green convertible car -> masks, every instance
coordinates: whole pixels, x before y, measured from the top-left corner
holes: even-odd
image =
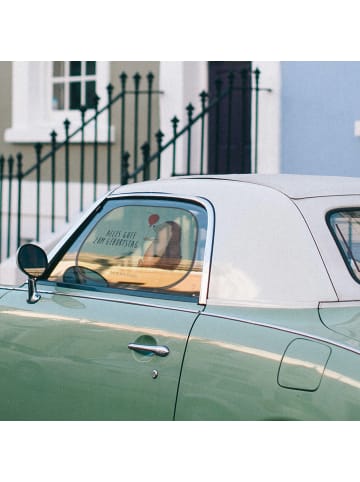
[[[224,176],[196,176],[138,183],[117,188],[98,201],[48,256],[38,245],[26,244],[18,251],[18,266],[29,278],[22,287],[0,287],[0,420],[360,420],[360,179],[293,175],[228,175]]]

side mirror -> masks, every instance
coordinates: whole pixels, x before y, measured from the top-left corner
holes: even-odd
[[[36,280],[44,274],[48,266],[48,261],[47,256],[43,249],[33,244],[25,244],[19,248],[17,255],[17,263],[20,270],[28,276],[28,303],[36,303],[42,297],[37,293],[36,284]]]

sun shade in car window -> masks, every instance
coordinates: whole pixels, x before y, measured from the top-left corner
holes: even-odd
[[[155,201],[146,203],[142,201],[121,202],[112,200],[80,235],[63,257],[49,276],[49,280],[67,283],[91,286],[163,292],[170,292],[192,296],[198,296],[200,289],[206,231],[206,210],[199,206],[176,201],[169,203]]]

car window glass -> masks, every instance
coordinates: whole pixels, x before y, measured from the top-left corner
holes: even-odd
[[[332,212],[328,215],[328,223],[335,240],[346,263],[349,270],[356,281],[360,282],[360,209],[345,209]]]
[[[130,201],[111,200],[77,238],[52,271],[48,279],[52,281],[93,286],[137,290],[146,290],[164,292],[173,292],[190,296],[198,296],[200,287],[206,232],[206,210],[199,205],[175,201],[171,203],[157,200],[153,200],[146,203],[142,200]]]

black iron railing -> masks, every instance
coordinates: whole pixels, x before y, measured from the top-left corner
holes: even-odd
[[[127,75],[123,72],[120,76],[120,91],[115,97],[113,93],[114,87],[110,84],[107,88],[107,104],[99,110],[99,97],[95,96],[95,112],[87,120],[85,107],[80,108],[81,126],[71,132],[69,119],[64,120],[64,141],[58,142],[58,132],[51,132],[48,150],[44,153],[44,145],[40,143],[34,144],[35,160],[33,165],[24,170],[24,159],[22,153],[6,158],[0,155],[0,261],[11,256],[24,240],[23,232],[24,214],[29,201],[24,195],[24,181],[31,179],[35,187],[31,199],[35,199],[34,214],[35,231],[33,237],[35,241],[40,241],[40,235],[56,231],[60,210],[65,223],[70,222],[70,201],[74,204],[74,192],[71,192],[70,185],[76,183],[78,200],[75,212],[82,212],[88,203],[98,198],[100,185],[108,190],[115,184],[123,184],[160,177],[164,153],[169,153],[168,158],[171,162],[170,173],[173,176],[185,174],[202,174],[207,172],[207,159],[206,154],[210,144],[207,138],[207,125],[210,113],[214,113],[215,125],[215,133],[221,129],[220,121],[216,113],[221,103],[228,102],[229,107],[228,114],[231,126],[232,97],[234,93],[233,74],[229,74],[227,82],[217,82],[216,94],[210,97],[205,91],[200,93],[200,110],[196,115],[194,106],[190,103],[186,108],[186,118],[184,127],[179,128],[180,122],[176,116],[171,119],[171,138],[164,143],[164,134],[159,130],[153,135],[153,106],[154,96],[162,93],[153,88],[154,75],[150,72],[145,79],[146,85],[142,90],[141,83],[144,79],[137,73],[133,78],[133,88],[129,90]],[[246,82],[240,89],[251,90],[255,107],[254,152],[253,172],[257,172],[258,154],[258,116],[259,94],[263,89],[259,85],[260,70],[254,70],[242,74]],[[118,162],[114,159],[114,147],[111,128],[114,116],[114,107],[117,102],[120,106],[120,128],[117,158]],[[100,143],[98,138],[99,118],[102,115],[106,116],[107,138],[105,142]],[[178,163],[179,156],[177,147],[180,139],[184,140],[186,149],[181,165],[186,167],[179,170]],[[146,120],[145,143],[140,143],[140,117]],[[93,125],[93,139],[91,143],[85,141],[85,130],[88,125]],[[131,124],[127,123],[127,102],[131,97],[133,113]],[[132,148],[126,148],[126,130],[132,128]],[[51,223],[48,230],[44,228],[44,206]],[[84,186],[92,186],[91,199],[85,199]],[[230,126],[227,137],[229,157],[232,138],[232,130]],[[196,131],[198,151],[194,153],[193,142]],[[45,179],[50,187],[45,194],[42,189]],[[145,107],[140,110],[140,99],[145,100]],[[63,184],[60,199],[58,194],[59,184]],[[74,177],[74,164],[79,170]],[[198,160],[194,172],[194,159]],[[43,172],[46,168],[46,177]]]
[[[241,87],[234,87],[234,74],[230,72],[226,83],[219,79],[216,83],[216,94],[210,99],[208,93],[204,91],[199,94],[200,100],[200,112],[194,115],[195,108],[191,103],[186,106],[187,118],[184,127],[178,130],[179,120],[176,116],[171,119],[172,129],[172,138],[163,144],[164,135],[160,130],[155,134],[156,142],[152,153],[150,143],[146,142],[141,146],[142,152],[142,164],[137,167],[134,163],[134,168],[130,172],[130,152],[125,152],[123,158],[121,183],[137,182],[140,178],[144,180],[150,180],[150,166],[156,163],[155,177],[161,177],[162,156],[165,151],[172,150],[172,163],[171,176],[198,174],[203,175],[207,170],[207,160],[205,156],[206,147],[211,147],[211,144],[206,142],[206,123],[210,113],[214,112],[215,126],[215,140],[212,144],[215,149],[215,167],[219,164],[218,148],[219,144],[218,134],[222,128],[219,112],[220,105],[224,102],[228,103],[226,159],[225,167],[223,173],[229,172],[233,130],[232,125],[232,100],[235,89],[245,93],[249,91],[254,93],[253,99],[254,105],[254,150],[253,165],[249,172],[258,173],[258,147],[259,125],[259,95],[261,91],[271,92],[271,89],[260,87],[260,69],[252,71],[245,71],[241,72],[242,82]],[[177,165],[177,144],[180,138],[186,137],[186,155],[185,170],[179,172]],[[199,127],[200,142],[197,143],[199,150],[194,153],[192,139],[195,126]],[[193,159],[198,160],[198,170],[194,171]],[[253,82],[248,81],[252,78]]]
[[[55,232],[57,213],[61,207],[65,222],[70,222],[70,201],[74,202],[69,185],[75,181],[79,184],[78,211],[83,212],[85,205],[84,189],[87,177],[93,185],[92,201],[98,198],[98,184],[106,186],[108,191],[112,185],[121,183],[121,174],[116,177],[115,172],[121,172],[121,163],[125,155],[129,111],[131,108],[133,120],[131,124],[133,131],[131,136],[133,143],[132,149],[134,166],[138,164],[140,125],[140,110],[142,121],[146,119],[147,142],[151,143],[151,134],[155,115],[153,105],[155,97],[162,93],[154,88],[154,74],[150,72],[144,79],[139,73],[134,75],[131,87],[126,72],[120,75],[120,93],[113,95],[114,88],[113,84],[108,84],[106,104],[99,110],[100,98],[96,95],[91,115],[87,118],[87,107],[80,107],[80,127],[71,130],[71,122],[66,118],[64,122],[64,140],[58,143],[59,132],[51,131],[49,144],[35,143],[34,148],[35,162],[24,170],[24,156],[20,153],[6,157],[0,154],[0,262],[11,255],[22,242],[22,227],[24,216],[24,203],[34,203],[34,218],[35,228],[34,239],[39,242],[44,203],[49,211],[50,204],[51,232]],[[121,151],[114,154],[115,146],[113,142],[112,125],[115,114],[120,118],[119,146]],[[99,116],[106,116],[107,140],[99,143]],[[24,181],[32,180],[35,186],[31,199],[24,200],[23,191]],[[62,207],[57,200],[56,191],[60,181],[64,186],[64,194],[61,198]],[[50,183],[50,191],[44,200],[41,188],[44,181]],[[93,138],[91,143],[85,140],[85,133],[88,126],[93,128]],[[74,165],[78,166],[78,172],[74,174]],[[116,103],[119,107],[119,112],[115,112]]]

